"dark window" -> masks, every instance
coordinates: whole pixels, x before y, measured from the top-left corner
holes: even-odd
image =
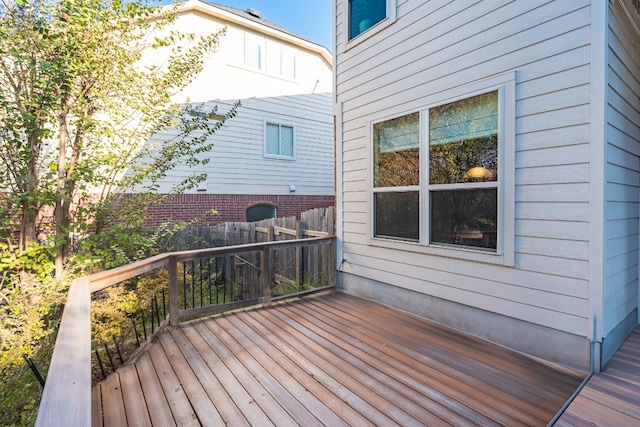
[[[374,125],[374,156],[375,228],[374,235],[378,237],[394,237],[413,240],[419,240],[419,217],[420,147],[419,114],[413,113],[408,115],[378,123]]]
[[[260,204],[251,207],[247,209],[246,214],[246,221],[249,222],[259,221],[264,219],[275,218],[277,217],[277,211],[276,207],[269,205],[264,204]]]
[[[349,40],[364,32],[374,25],[386,18],[386,0],[349,0]]]

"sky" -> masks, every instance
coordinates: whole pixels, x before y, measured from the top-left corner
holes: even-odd
[[[210,2],[238,8],[244,10],[252,8],[261,12],[263,18],[320,45],[332,51],[332,0],[211,0]]]

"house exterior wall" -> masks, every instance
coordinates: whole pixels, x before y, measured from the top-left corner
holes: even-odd
[[[412,310],[459,328],[545,358],[581,368],[588,367],[590,327],[589,300],[589,184],[591,17],[590,1],[468,2],[397,0],[394,23],[385,23],[347,43],[346,31],[347,0],[335,0],[336,99],[338,175],[337,200],[343,289]],[[502,191],[504,215],[500,231],[504,236],[503,254],[491,255],[472,250],[445,248],[436,245],[392,242],[372,237],[372,194],[371,127],[373,122],[406,114],[496,87],[505,88],[504,115],[505,137]]]
[[[300,219],[300,214],[313,208],[334,206],[334,196],[261,195],[257,194],[182,194],[169,197],[161,206],[154,206],[149,209],[150,220],[146,223],[151,226],[156,226],[170,220],[192,221],[196,218],[199,225],[214,225],[229,222],[246,222],[246,210],[255,205],[266,205],[275,207],[278,218],[295,216]],[[217,215],[205,215],[212,209],[216,211]]]
[[[204,169],[208,176],[207,181],[188,193],[234,194],[309,195],[319,195],[334,196],[334,163],[332,106],[330,93],[244,99],[236,117],[228,121],[214,136],[214,147],[209,154],[211,160]],[[295,154],[293,158],[279,158],[265,155],[265,125],[268,121],[294,127],[294,144]],[[160,183],[160,192],[168,192],[172,185],[191,175],[194,171],[185,166],[177,166],[164,182]],[[221,112],[230,107],[230,101],[211,102],[219,107]],[[291,185],[295,185],[295,192],[291,192]],[[170,137],[170,132],[161,138]]]
[[[607,77],[606,106],[605,221],[603,311],[604,315],[603,334],[603,363],[607,362],[638,323],[638,271],[640,206],[639,202],[640,188],[640,82],[640,32],[633,22],[635,11],[629,7],[626,11],[618,1],[611,3],[607,39]]]
[[[203,154],[212,160],[203,168],[195,171],[184,165],[177,165],[159,185],[159,193],[170,193],[173,186],[196,173],[206,172],[207,180],[195,188],[188,190],[177,206],[174,199],[163,204],[161,210],[154,210],[153,221],[171,218],[178,211],[184,216],[190,209],[196,217],[201,210],[201,200],[204,196],[221,214],[213,220],[243,221],[247,196],[255,204],[262,200],[277,200],[278,216],[290,211],[296,214],[299,205],[303,210],[327,206],[327,200],[332,200],[335,191],[334,174],[334,141],[332,107],[332,78],[331,59],[327,50],[310,42],[237,15],[204,2],[193,0],[185,4],[174,25],[177,29],[203,35],[226,28],[226,35],[221,39],[218,51],[205,58],[203,71],[182,91],[173,97],[175,103],[204,103],[207,109],[217,106],[219,115],[226,113],[237,100],[242,104],[234,118],[228,121],[212,138],[214,146],[211,152]],[[269,156],[265,150],[265,138],[267,122],[294,128],[294,155],[290,157]],[[245,36],[260,44],[261,69],[254,68],[242,62]],[[295,73],[289,68],[281,75],[274,71],[274,53],[285,49],[291,66],[291,57],[295,57]],[[176,133],[175,129],[169,129],[153,138],[157,140],[169,139]],[[145,61],[162,64],[162,57],[145,57]],[[238,205],[229,205],[229,201],[238,201]]]

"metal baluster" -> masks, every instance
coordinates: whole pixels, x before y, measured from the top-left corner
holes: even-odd
[[[99,355],[99,351],[97,348],[94,352],[96,356],[98,363],[103,379],[106,379],[106,376],[103,364],[101,359]]]
[[[191,299],[192,304],[191,308],[195,308],[195,263],[192,259],[191,264],[191,273],[192,271],[191,278]]]
[[[137,345],[137,347],[140,347],[139,333],[138,333],[136,324],[135,319],[135,314],[131,319],[132,323]]]
[[[187,307],[187,294],[186,285],[187,283],[186,278],[186,274],[187,266],[186,262],[182,262],[183,268],[183,297],[184,295],[183,304],[183,308],[186,309]]]
[[[120,364],[122,364],[124,363],[120,348],[115,336],[112,336],[112,339],[116,348],[118,356],[120,360]]]
[[[110,352],[106,343],[104,345],[105,351],[108,357],[112,370],[112,372],[115,371],[115,366]]]

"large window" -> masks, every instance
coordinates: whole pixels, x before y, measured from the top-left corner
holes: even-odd
[[[499,130],[499,94],[497,90],[426,109],[422,114],[418,112],[378,123],[373,125],[373,180],[374,236],[423,242],[430,245],[461,246],[496,252],[498,247],[499,219],[499,155],[501,136]]]
[[[374,158],[374,207],[375,217],[374,221],[375,235],[379,237],[395,237],[403,239],[419,240],[419,227],[420,217],[419,213],[420,157],[420,113],[415,113],[409,115],[375,124],[373,130]]]
[[[348,39],[351,39],[364,32],[387,17],[387,0],[349,0],[348,5],[349,33]]]
[[[293,158],[295,153],[294,148],[294,129],[293,127],[280,124],[272,123],[267,122],[265,130],[265,154],[269,156],[276,156],[280,157]]]

